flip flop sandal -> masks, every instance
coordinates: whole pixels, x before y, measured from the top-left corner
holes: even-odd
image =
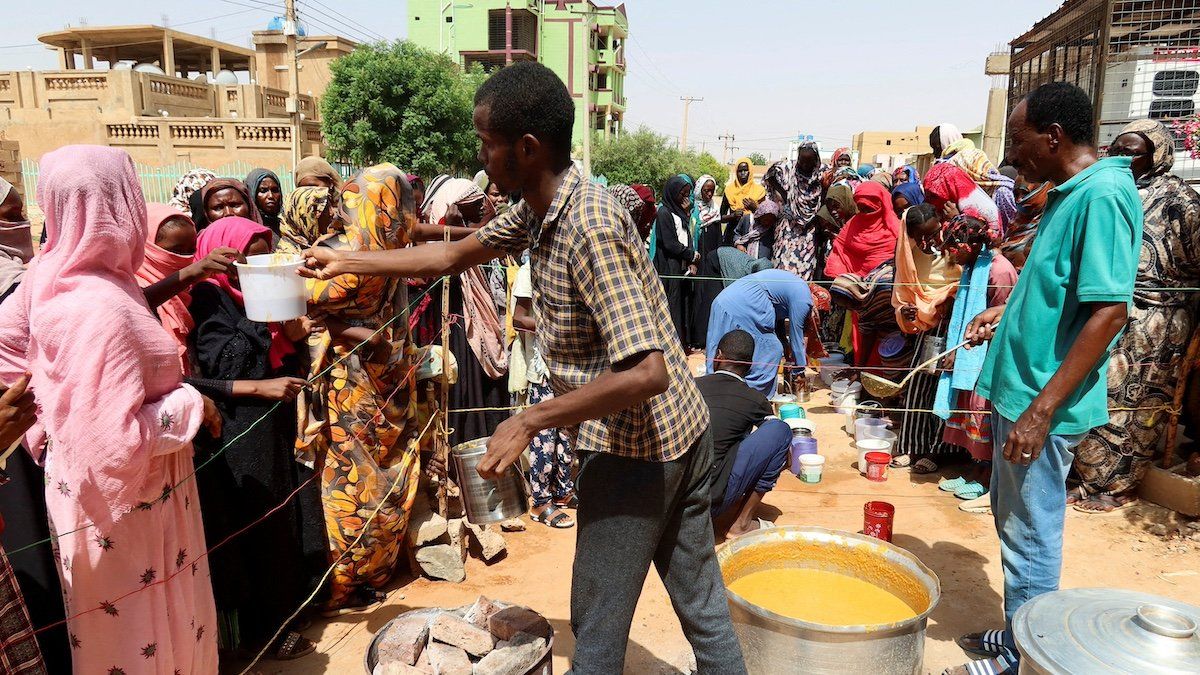
[[[938,489],[945,492],[949,492],[953,493],[964,486],[968,483],[965,478],[959,477],[954,478],[945,478],[940,480],[938,484]]]
[[[758,517],[757,521],[759,525],[759,529],[769,529],[774,528],[777,526],[772,522]]]
[[[1005,654],[1007,650],[1004,644],[1004,631],[995,629],[961,636],[955,639],[956,644],[967,653],[988,657]],[[978,642],[978,646],[972,646],[967,643],[970,639]]]
[[[579,504],[577,495],[573,494],[565,500],[555,500],[554,503],[558,508],[564,508],[577,509]]]
[[[990,496],[985,494],[977,498],[965,501],[958,506],[959,510],[965,512],[975,514],[987,514],[991,513]]]
[[[575,526],[575,523],[568,514],[560,510],[557,506],[551,505],[539,514],[531,514],[531,519],[535,522],[545,524],[549,527],[556,529],[568,529]]]
[[[969,662],[963,666],[965,668],[967,675],[1002,675],[1011,671],[1012,665],[1004,654],[991,658]],[[952,672],[952,669],[948,669],[943,673],[948,674]]]
[[[977,482],[967,482],[958,489],[954,491],[954,495],[960,499],[968,500],[980,497],[987,493],[987,488]]]
[[[279,642],[279,646],[276,650],[273,659],[280,661],[288,661],[298,659],[311,654],[316,651],[316,643],[306,638],[296,631],[291,631]]]
[[[938,468],[937,464],[928,458],[923,458],[914,463],[912,469],[912,473],[923,474],[928,474],[936,472]]]
[[[892,459],[889,465],[892,468],[907,468],[910,466],[912,459],[910,455],[898,455]]]

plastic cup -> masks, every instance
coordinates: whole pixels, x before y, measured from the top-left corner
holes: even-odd
[[[892,542],[892,536],[895,508],[892,504],[882,501],[871,501],[864,504],[864,519],[863,534],[888,542]]]
[[[799,456],[800,466],[801,470],[800,477],[801,481],[807,483],[820,483],[826,458],[818,454],[804,454]]]
[[[803,410],[797,403],[787,403],[779,407],[779,418],[785,421],[791,419],[804,419],[805,415]]]
[[[246,263],[235,263],[243,296],[247,319],[258,322],[281,322],[300,318],[307,313],[307,294],[304,279],[296,273],[303,263],[301,256],[278,254],[248,256]]]
[[[867,464],[866,469],[866,476],[868,480],[875,482],[884,482],[887,478],[886,472],[891,459],[891,454],[884,452],[867,452],[865,457]]]

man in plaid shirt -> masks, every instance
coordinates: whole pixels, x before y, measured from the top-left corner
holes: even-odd
[[[492,180],[505,192],[522,191],[524,202],[464,240],[382,253],[345,252],[319,247],[306,252],[306,274],[326,278],[346,273],[435,278],[529,248],[540,343],[556,396],[504,421],[493,434],[478,472],[487,479],[497,477],[519,457],[540,430],[577,426],[579,522],[571,601],[572,626],[576,636],[574,673],[621,673],[632,619],[649,566],[653,561],[670,595],[702,673],[739,674],[746,669],[733,631],[714,549],[709,493],[712,446],[707,409],[691,377],[667,309],[665,294],[629,215],[604,189],[592,184],[574,166],[569,155],[575,108],[569,92],[555,73],[538,63],[522,62],[497,72],[476,93],[474,123],[481,142],[480,160]]]

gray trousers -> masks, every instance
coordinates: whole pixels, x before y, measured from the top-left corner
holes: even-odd
[[[699,674],[739,675],[746,672],[742,653],[732,628],[724,587],[716,559],[710,511],[709,477],[713,448],[711,435],[707,430],[685,455],[669,463],[652,462],[581,450],[576,490],[579,497],[577,542],[572,581],[571,622],[577,640],[572,672],[578,675],[610,675],[622,673],[632,619],[651,561],[662,579],[695,656]]]

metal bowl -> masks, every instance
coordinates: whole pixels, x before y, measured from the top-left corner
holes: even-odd
[[[893,593],[914,608],[925,607],[912,618],[888,624],[838,626],[815,623],[783,616],[758,606],[726,590],[735,629],[750,673],[760,674],[779,673],[851,673],[916,674],[922,672],[925,632],[928,618],[940,600],[940,583],[936,575],[912,554],[892,544],[861,535],[813,527],[791,526],[759,530],[737,538],[718,548],[717,555],[726,584],[754,572],[783,567],[810,568],[839,573],[862,579]]]

